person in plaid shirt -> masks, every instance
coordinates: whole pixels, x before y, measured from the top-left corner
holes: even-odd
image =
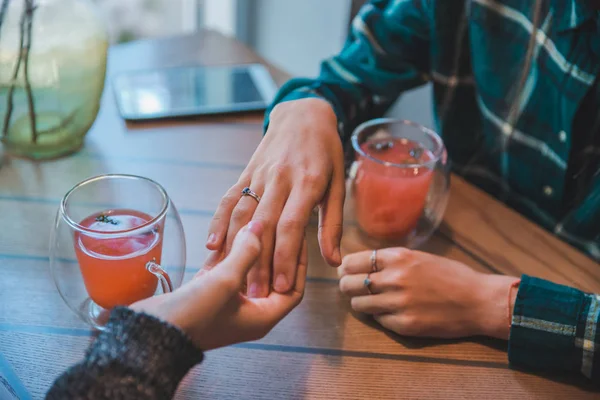
[[[287,292],[294,281],[296,263],[312,207],[320,205],[319,241],[324,258],[332,265],[340,265],[340,290],[352,297],[352,309],[371,314],[385,327],[403,335],[450,337],[485,335],[509,340],[509,359],[512,365],[541,369],[576,371],[595,381],[600,378],[600,328],[600,297],[529,276],[519,278],[479,274],[461,263],[424,253],[397,248],[379,250],[379,272],[370,275],[373,294],[369,296],[362,282],[370,269],[370,252],[353,254],[341,260],[339,248],[344,196],[344,171],[343,148],[357,124],[382,115],[402,92],[432,81],[436,124],[446,144],[455,172],[598,260],[600,255],[600,0],[372,0],[359,11],[344,47],[340,54],[324,61],[317,79],[292,79],[281,88],[265,119],[266,135],[237,184],[225,196],[211,225],[207,248],[216,251],[228,247],[237,230],[252,218],[266,221],[263,257],[248,276],[248,296],[261,298],[268,293],[272,265],[274,291]],[[247,186],[263,197],[260,203],[238,193]]]

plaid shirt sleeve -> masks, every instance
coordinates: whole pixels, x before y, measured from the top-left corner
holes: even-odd
[[[584,292],[537,278],[524,275],[519,288],[513,313],[508,354],[511,365],[530,369],[578,372],[595,381],[600,381],[600,331],[598,327],[600,320],[600,296]]]
[[[430,68],[429,35],[429,2],[425,0],[395,1],[386,0],[373,0],[362,7],[352,23],[351,31],[340,54],[322,62],[320,76],[315,79],[298,78],[290,80],[281,88],[265,116],[265,132],[269,122],[269,116],[274,105],[282,102],[312,97],[323,98],[331,104],[338,118],[340,133],[345,140],[356,125],[366,120],[383,114],[402,92],[423,84],[427,81]]]

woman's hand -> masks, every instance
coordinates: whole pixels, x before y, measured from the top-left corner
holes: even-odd
[[[345,194],[343,149],[337,130],[337,118],[327,101],[312,98],[286,102],[277,105],[270,114],[270,124],[266,134],[238,181],[223,198],[210,224],[207,248],[218,253],[210,259],[217,261],[222,254],[228,254],[238,230],[251,220],[263,222],[265,231],[262,238],[263,252],[257,264],[251,269],[247,280],[248,296],[255,298],[264,297],[269,294],[272,280],[275,291],[284,293],[293,288],[297,272],[296,267],[306,227],[313,209],[320,204],[319,240],[322,254],[328,263],[337,267],[341,262],[339,247],[342,230],[342,211]],[[260,204],[253,197],[240,195],[246,186],[262,197]]]
[[[378,272],[369,274],[371,295],[363,284],[371,267],[371,250],[346,256],[338,270],[341,277],[339,285],[342,292],[351,297],[352,308],[358,312],[370,314],[384,327],[401,335],[449,338],[484,335],[508,340],[509,324],[507,312],[511,285],[517,278],[495,275],[490,275],[479,273],[459,262],[425,253],[401,248],[390,248],[377,251],[377,262]]]
[[[198,348],[208,350],[241,342],[255,340],[262,338],[301,301],[304,291],[307,263],[307,250],[305,241],[299,257],[295,262],[298,270],[298,275],[294,289],[285,294],[272,293],[266,298],[250,299],[240,293],[248,271],[258,258],[261,251],[261,238],[264,228],[261,222],[252,222],[238,233],[230,253],[217,267],[209,271],[202,270],[190,281],[172,293],[145,299],[130,306],[133,310],[151,314],[180,328],[187,333]]]

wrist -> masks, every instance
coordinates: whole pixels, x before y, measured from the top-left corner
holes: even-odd
[[[308,98],[286,101],[277,104],[270,113],[269,118],[272,123],[285,119],[289,116],[296,118],[300,117],[303,122],[309,122],[314,121],[320,124],[333,124],[336,128],[337,133],[337,116],[332,105],[324,98],[312,97]]]
[[[493,275],[482,275],[477,292],[476,321],[475,325],[477,330],[477,334],[504,340],[508,340],[510,332],[510,327],[512,312],[518,289],[514,285],[519,279],[511,276]]]

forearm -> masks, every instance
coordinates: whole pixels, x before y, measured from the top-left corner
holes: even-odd
[[[315,79],[300,78],[291,80],[282,87],[272,105],[266,112],[265,127],[269,125],[269,116],[272,109],[277,103],[311,97],[318,97],[327,100],[333,108],[337,116],[342,139],[347,139],[355,125],[365,120],[382,114],[396,99],[401,92],[415,87],[426,82],[429,69],[429,22],[426,1],[418,5],[414,2],[379,1],[375,4],[370,3],[364,6],[356,17],[346,44],[340,54],[322,63],[319,77]]]
[[[47,395],[47,399],[163,399],[172,398],[179,383],[191,368],[202,360],[202,354],[180,330],[148,315],[136,313],[126,308],[118,308],[111,313],[106,332],[101,333],[88,350],[84,360],[67,371],[56,380]]]

